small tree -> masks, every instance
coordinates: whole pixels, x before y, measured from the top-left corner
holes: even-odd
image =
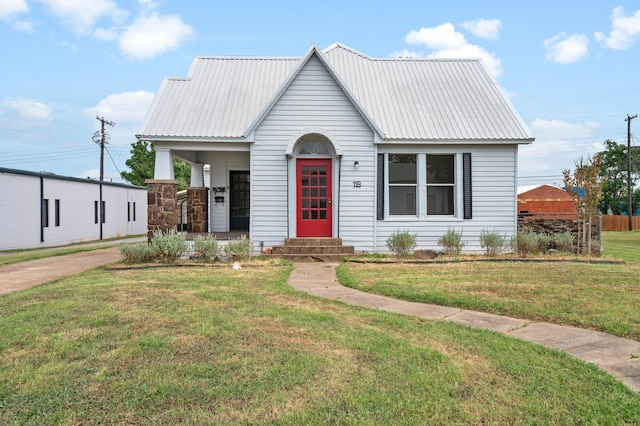
[[[121,177],[133,185],[146,186],[145,179],[153,179],[155,163],[155,151],[150,143],[145,141],[138,141],[131,144],[131,157],[125,161],[126,166],[131,170],[120,172]],[[178,159],[173,159],[175,180],[178,180],[178,190],[185,190],[190,184],[191,169],[190,165]]]
[[[582,246],[582,252],[586,254],[591,254],[591,232],[593,216],[598,213],[598,209],[606,179],[600,175],[600,164],[601,158],[599,154],[592,158],[588,157],[586,161],[582,158],[574,163],[576,167],[573,175],[569,169],[563,169],[564,183],[567,191],[572,197],[578,213],[578,249]],[[582,235],[579,234],[582,227]]]

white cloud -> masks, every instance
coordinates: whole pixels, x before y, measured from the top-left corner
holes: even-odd
[[[118,30],[115,28],[98,28],[94,31],[93,36],[96,38],[100,40],[107,41],[113,41],[118,39],[119,35]]]
[[[25,0],[0,0],[0,19],[4,19],[12,17],[17,14],[21,13],[25,13],[29,11],[28,5]]]
[[[568,64],[576,62],[580,60],[586,56],[588,52],[588,47],[589,41],[587,36],[579,34],[566,35],[566,33],[562,32],[544,41],[544,45],[547,51],[546,58],[547,59],[560,64]]]
[[[585,158],[602,150],[601,141],[595,141],[597,130],[601,127],[599,122],[590,121],[579,123],[575,123],[559,120],[535,119],[528,125],[536,139],[532,144],[519,146],[519,176],[529,179],[523,179],[519,184],[532,183],[531,177],[540,177],[534,181],[541,183],[562,183],[561,173],[563,169],[570,169],[574,167],[575,161],[581,157]]]
[[[106,130],[110,136],[109,143],[114,146],[128,146],[136,140],[134,136],[139,129],[149,107],[154,97],[153,93],[140,90],[140,91],[112,94],[99,101],[97,105],[85,110],[86,115],[94,117],[99,116],[115,123],[115,126],[108,126]],[[100,126],[100,122],[95,119],[94,124],[97,131]]]
[[[194,29],[183,21],[179,15],[162,15],[157,12],[158,4],[155,0],[137,0],[139,16],[132,23],[129,19],[129,12],[119,7],[119,3],[115,0],[34,0],[44,5],[48,13],[60,20],[68,29],[78,35],[88,35],[100,40],[110,42],[117,41],[120,50],[127,58],[142,60],[154,57],[176,49],[182,42],[195,34]],[[29,11],[25,0],[0,0],[0,18],[7,17],[22,11]],[[14,29],[26,32],[33,32],[32,22],[25,21],[14,24]]]
[[[454,48],[458,47],[467,43],[463,35],[455,30],[454,24],[449,23],[445,23],[436,27],[428,28],[424,28],[424,27],[417,31],[413,30],[406,35],[405,42],[412,44],[422,44],[432,49],[440,50]]]
[[[82,0],[38,0],[44,4],[51,13],[61,19],[69,26],[70,30],[77,34],[90,34],[97,22],[104,18],[108,18],[113,22],[121,22],[127,17],[127,12],[121,9],[111,0],[94,0],[90,1]]]
[[[141,123],[154,97],[153,93],[140,90],[141,91],[118,93],[120,94],[112,94],[103,99],[95,106],[86,110],[87,114],[93,116],[103,116],[107,119],[118,123],[139,124]]]
[[[426,56],[428,58],[481,58],[494,76],[498,76],[502,74],[501,60],[491,53],[490,53],[480,46],[468,43],[463,34],[455,30],[454,24],[449,23],[445,23],[436,27],[428,28],[422,28],[417,31],[411,31],[405,38],[405,42],[411,44],[421,44],[434,51]]]
[[[600,126],[599,122],[589,121],[582,123],[572,123],[560,120],[535,119],[531,122],[530,127],[537,139],[575,139],[588,138],[592,136],[595,130],[597,130]]]
[[[151,58],[162,54],[168,51],[174,50],[186,39],[194,35],[195,31],[192,27],[182,21],[180,17],[176,15],[167,15],[161,16],[154,12],[150,15],[141,17],[132,23],[125,31],[120,38],[119,42],[119,46],[122,52],[129,58],[142,60]]]
[[[138,3],[142,10],[142,14],[148,14],[157,9],[157,3],[153,0],[138,0]]]
[[[595,32],[594,37],[605,46],[617,50],[624,50],[632,47],[637,37],[640,36],[640,9],[632,15],[626,17],[623,6],[619,6],[614,8],[610,16],[611,24],[611,30],[608,36],[600,32]]]
[[[461,26],[469,31],[473,34],[479,37],[492,40],[497,40],[498,38],[499,31],[502,25],[501,21],[497,19],[480,19],[476,21],[467,21],[462,23]]]
[[[30,21],[18,21],[13,24],[13,27],[15,30],[27,33],[33,33],[34,31],[34,27],[32,22]]]
[[[5,109],[14,113],[19,120],[38,121],[47,121],[51,119],[51,108],[45,104],[31,99],[19,97],[9,98],[4,100],[3,105]]]

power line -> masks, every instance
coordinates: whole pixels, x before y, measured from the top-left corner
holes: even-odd
[[[121,171],[119,170],[117,165],[113,158],[109,149],[107,148],[106,150],[111,160],[113,165],[116,169],[120,177],[121,174]]]

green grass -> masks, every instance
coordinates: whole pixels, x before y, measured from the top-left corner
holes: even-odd
[[[0,266],[18,263],[38,259],[65,255],[106,248],[114,247],[131,238],[142,237],[145,235],[137,235],[123,238],[113,238],[101,240],[90,241],[70,245],[31,249],[6,250],[0,251]]]
[[[117,246],[117,244],[113,244],[111,245],[104,245],[96,246],[92,245],[84,246],[75,246],[67,248],[63,248],[42,250],[31,250],[15,252],[0,255],[0,266],[18,263],[38,259],[65,255],[89,251]]]
[[[623,260],[632,263],[640,263],[640,231],[634,231],[632,232],[604,232],[602,238],[603,242],[604,256]]]
[[[563,353],[495,333],[456,325],[354,307],[301,294],[285,284],[291,267],[262,260],[236,271],[227,266],[196,266],[99,269],[0,298],[0,424],[475,424],[637,424],[640,420],[640,396],[600,370]]]
[[[365,291],[405,300],[450,306],[511,316],[526,319],[573,325],[607,332],[618,336],[640,340],[640,234],[636,233],[604,233],[604,256],[626,260],[625,264],[599,264],[568,262],[474,262],[415,264],[343,264],[338,269],[340,281],[345,285]]]

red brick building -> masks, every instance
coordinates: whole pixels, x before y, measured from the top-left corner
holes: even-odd
[[[576,209],[572,198],[564,189],[551,185],[538,185],[536,186],[520,187],[518,191],[518,214],[523,217],[528,218],[561,218],[574,219],[576,216]]]

